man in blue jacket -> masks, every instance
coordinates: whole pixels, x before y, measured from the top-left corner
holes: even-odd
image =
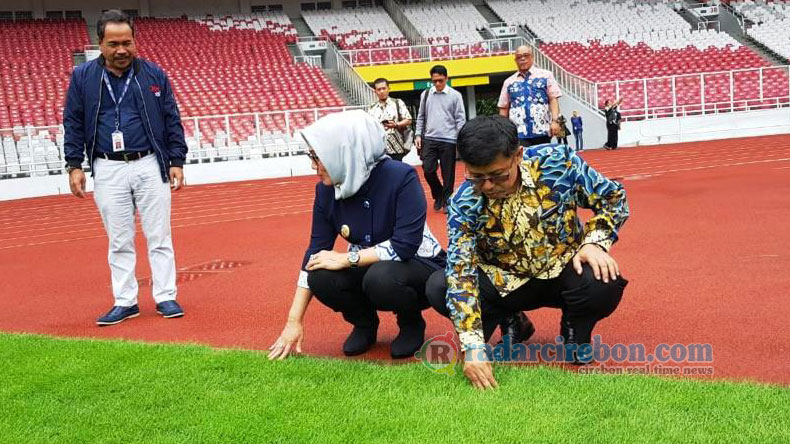
[[[82,169],[85,159],[94,176],[94,198],[109,238],[109,260],[115,304],[110,311],[96,321],[98,325],[113,325],[140,314],[137,304],[138,285],[135,275],[135,210],[139,211],[142,226],[147,242],[157,312],[166,318],[183,317],[183,310],[176,301],[176,271],[170,224],[171,192],[184,187],[183,166],[187,150],[177,105],[167,77],[161,68],[150,62],[137,58],[133,25],[128,15],[118,10],[108,10],[98,19],[97,30],[102,55],[98,59],[80,65],[73,72],[64,109],[65,153],[71,191],[77,197],[84,198],[86,179]]]

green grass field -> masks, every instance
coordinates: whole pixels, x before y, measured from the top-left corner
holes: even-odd
[[[790,388],[643,376],[581,375],[549,367],[496,367],[500,389],[480,393],[469,386],[461,374],[450,376],[432,373],[420,364],[390,366],[364,362],[301,357],[280,362],[269,362],[261,352],[218,350],[200,346],[161,345],[112,341],[57,339],[38,336],[0,334],[0,443],[66,443],[325,442],[409,442],[547,442],[728,442],[771,443],[790,442]]]

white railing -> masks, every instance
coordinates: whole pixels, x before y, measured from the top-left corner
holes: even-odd
[[[378,48],[347,50],[339,50],[351,66],[365,66],[385,64],[451,60],[510,54],[520,45],[526,42],[520,37],[485,40],[469,43],[457,43]]]
[[[784,107],[790,107],[790,66],[771,66],[766,67],[688,74],[660,77],[596,83],[597,99],[595,103],[599,106],[603,106],[606,99],[624,98],[620,110],[625,120],[635,120],[746,111]]]
[[[357,106],[346,106],[283,111],[192,117],[181,117],[188,147],[187,163],[191,164],[254,159],[299,155],[306,151],[305,143],[298,134],[300,130],[326,114],[362,108]],[[63,125],[43,127],[21,127],[0,130],[0,179],[44,176],[64,173]],[[87,159],[83,168],[89,170]]]
[[[596,104],[598,101],[596,84],[580,76],[571,73],[565,69],[552,59],[539,50],[537,46],[522,39],[522,43],[531,47],[534,55],[534,64],[538,67],[552,72],[555,78],[561,87],[564,94],[568,94],[575,98],[592,111],[597,111]]]
[[[327,56],[334,58],[341,86],[350,94],[353,103],[364,105],[375,103],[377,99],[375,92],[355,70],[346,58],[339,52],[334,44],[329,44],[328,49]]]
[[[720,33],[721,27],[719,20],[710,20],[700,19],[697,24],[697,31],[713,29]]]
[[[315,67],[322,68],[322,57],[319,55],[312,55],[308,56],[305,55],[301,56],[294,56],[294,63],[304,63],[311,66]]]

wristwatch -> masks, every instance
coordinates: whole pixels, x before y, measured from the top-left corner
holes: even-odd
[[[69,174],[73,171],[77,169],[82,169],[81,167],[73,166],[66,166],[66,170],[67,174]]]
[[[358,252],[353,251],[348,253],[348,259],[351,268],[355,268],[359,266],[360,256]]]

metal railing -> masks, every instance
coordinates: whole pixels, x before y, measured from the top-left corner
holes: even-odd
[[[312,55],[308,56],[305,55],[301,56],[294,56],[294,63],[304,63],[311,66],[315,67],[322,68],[322,57],[319,55]]]
[[[476,57],[484,57],[511,54],[517,46],[525,43],[524,39],[520,37],[507,38],[486,40],[469,43],[457,43],[409,46],[399,47],[340,50],[340,54],[348,61],[351,66],[365,66],[398,63],[408,63],[432,61],[464,59]]]
[[[349,61],[340,53],[334,44],[328,45],[327,56],[332,57],[335,62],[341,86],[349,93],[354,103],[361,104],[369,104],[374,103],[377,99],[375,92],[353,68]]]
[[[620,107],[624,120],[635,120],[746,111],[786,107],[790,107],[790,66],[772,66],[764,67],[700,73],[596,83],[597,98],[595,104],[602,107],[604,100],[620,97],[624,99]]]
[[[258,159],[298,155],[306,152],[306,145],[298,134],[300,130],[327,114],[362,108],[358,106],[345,106],[283,111],[190,117],[183,117],[182,122],[188,147],[187,164],[209,163],[227,161]],[[55,175],[64,173],[63,125],[40,127],[20,127],[9,129],[0,129],[0,179]],[[84,169],[89,172],[89,165],[86,158]]]
[[[550,71],[554,76],[561,87],[564,94],[568,94],[581,102],[584,106],[596,113],[598,109],[596,105],[598,101],[596,84],[580,76],[571,73],[564,68],[552,59],[539,50],[537,46],[523,39],[521,43],[531,47],[534,55],[534,64],[538,67]]]
[[[721,23],[717,20],[712,20],[700,19],[697,23],[697,31],[705,30],[714,29],[718,32],[722,31],[721,30]]]

